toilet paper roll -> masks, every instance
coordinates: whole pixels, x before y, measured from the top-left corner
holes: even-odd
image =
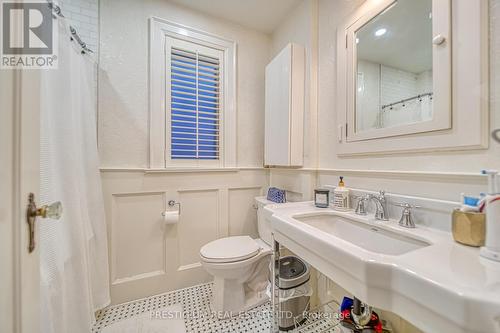
[[[179,211],[166,211],[162,213],[162,214],[165,226],[166,225],[174,224],[178,223],[179,219]]]

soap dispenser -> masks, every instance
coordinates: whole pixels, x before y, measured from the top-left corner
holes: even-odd
[[[345,186],[342,175],[338,184],[338,187],[335,188],[333,192],[333,208],[336,210],[342,211],[346,211],[350,208],[349,195],[349,189],[345,187]]]
[[[486,198],[486,230],[485,245],[480,250],[480,255],[485,258],[500,262],[500,194],[497,187],[497,176],[498,172],[495,170],[483,170],[482,173],[488,175],[488,185],[489,189]]]

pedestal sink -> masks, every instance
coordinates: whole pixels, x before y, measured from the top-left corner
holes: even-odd
[[[478,249],[454,243],[451,233],[420,225],[413,229],[399,226],[397,220],[377,221],[371,216],[360,216],[352,212],[339,212],[328,208],[324,209],[317,208],[310,202],[265,206],[264,215],[270,220],[275,243],[284,246],[346,290],[367,304],[398,314],[427,333],[453,332],[458,333],[500,333],[500,264],[481,261]]]

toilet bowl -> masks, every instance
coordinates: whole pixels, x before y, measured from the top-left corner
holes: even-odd
[[[255,198],[258,211],[258,228],[260,238],[254,239],[248,236],[235,236],[218,239],[203,246],[200,250],[200,257],[201,263],[205,270],[214,277],[214,285],[211,309],[219,318],[226,318],[260,305],[269,300],[266,291],[269,274],[269,265],[272,249],[270,244],[272,238],[269,222],[262,213],[262,208],[271,202],[264,198]]]

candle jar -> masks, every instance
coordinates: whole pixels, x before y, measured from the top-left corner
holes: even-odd
[[[329,197],[330,191],[326,189],[315,189],[314,194],[314,203],[316,207],[321,208],[328,208],[329,206]]]

